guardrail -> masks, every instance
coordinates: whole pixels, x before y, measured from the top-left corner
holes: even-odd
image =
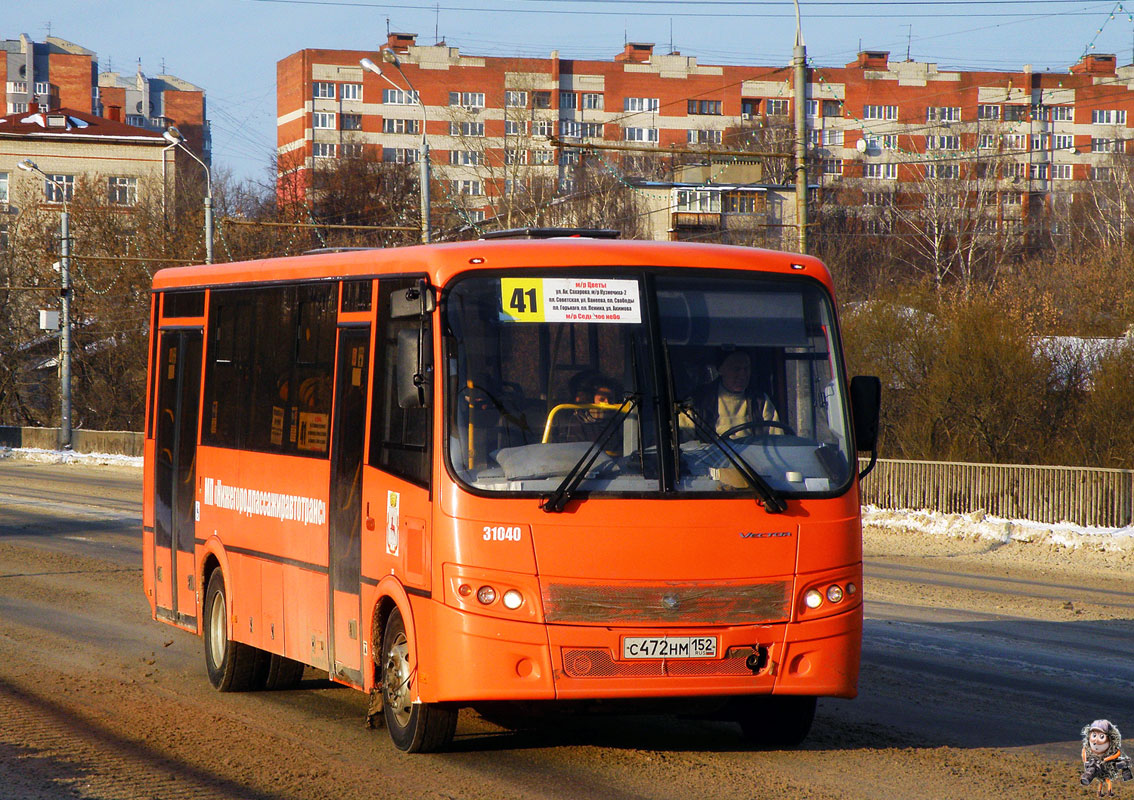
[[[948,513],[967,513],[982,511],[995,516],[1049,523],[1068,522],[1074,524],[1112,528],[1129,526],[1134,520],[1134,470],[1048,466],[986,464],[879,459],[876,468],[861,483],[861,502],[884,508],[928,509]]]

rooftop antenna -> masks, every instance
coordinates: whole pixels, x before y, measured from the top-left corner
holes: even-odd
[[[52,23],[49,19],[45,25],[46,31],[46,38],[50,38],[52,34]]]
[[[389,40],[390,32],[390,19],[388,16],[386,19],[386,29],[387,37]]]
[[[437,44],[440,42],[439,31],[439,3],[435,3],[435,32],[434,43]]]
[[[912,24],[908,24],[904,27],[907,27],[907,51],[906,60],[907,62],[911,60],[911,53],[912,31]]]
[[[164,57],[162,57],[161,62],[161,73],[163,74],[167,74],[166,69],[166,63]]]
[[[672,16],[669,21],[670,35],[670,44],[669,51],[671,55],[675,52],[673,36],[673,21]]]

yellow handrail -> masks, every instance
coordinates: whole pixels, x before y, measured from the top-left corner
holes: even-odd
[[[584,409],[591,410],[617,410],[623,406],[619,405],[602,403],[563,403],[555,406],[549,412],[541,442],[548,443],[550,439],[550,435],[553,425],[553,421],[556,414],[565,409],[580,410]]]

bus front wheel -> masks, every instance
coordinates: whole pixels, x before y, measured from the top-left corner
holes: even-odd
[[[452,740],[457,722],[457,710],[437,704],[413,703],[412,684],[416,679],[417,659],[407,635],[405,625],[399,610],[394,609],[387,620],[382,640],[382,657],[383,711],[388,731],[396,747],[404,752],[432,752],[445,748]]]
[[[204,605],[204,624],[205,658],[209,680],[213,687],[222,692],[246,691],[256,688],[262,679],[266,654],[256,648],[234,641],[229,637],[227,627],[228,615],[225,583],[220,569],[215,569],[210,576],[207,586]]]
[[[734,719],[738,722],[747,741],[759,747],[795,747],[802,743],[810,731],[816,710],[816,698],[812,696],[773,695],[769,696],[750,696],[735,698],[733,704]]]

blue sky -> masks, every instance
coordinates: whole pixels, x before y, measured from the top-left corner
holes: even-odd
[[[724,0],[714,3],[685,0],[453,0],[383,4],[369,0],[118,0],[110,5],[89,0],[47,0],[18,3],[11,0],[0,17],[0,38],[13,39],[23,32],[40,42],[50,33],[98,52],[101,68],[131,74],[140,65],[148,76],[165,71],[205,88],[213,132],[213,166],[239,178],[267,181],[275,142],[275,63],[302,48],[370,49],[384,43],[387,30],[418,33],[420,44],[433,44],[435,33],[466,54],[545,57],[556,48],[562,57],[608,59],[621,51],[624,41],[652,42],[667,52],[670,46],[707,64],[789,64],[795,26],[792,0]],[[1039,70],[1063,71],[1087,51],[1117,53],[1119,65],[1134,61],[1134,2],[1079,2],[1075,0],[923,0],[914,3],[895,0],[800,0],[809,61],[821,67],[851,62],[860,48],[890,50],[896,58],[910,57],[954,68],[1019,70],[1026,63]]]

